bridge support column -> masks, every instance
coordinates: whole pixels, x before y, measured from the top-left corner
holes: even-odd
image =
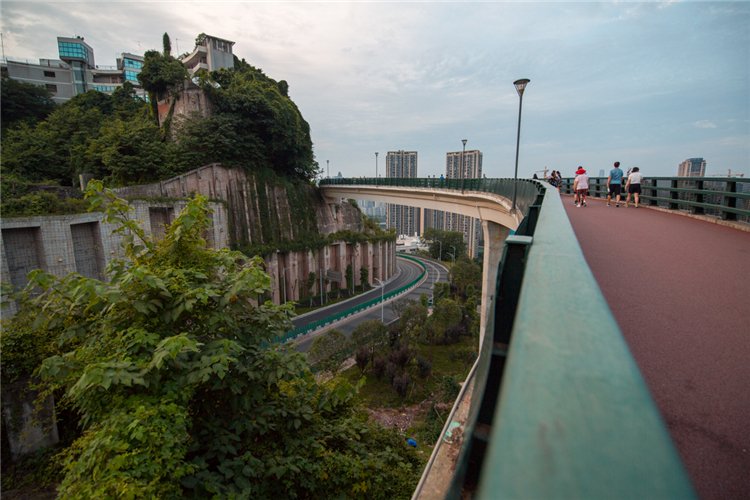
[[[503,251],[505,240],[510,232],[509,228],[496,223],[485,220],[482,223],[484,238],[484,248],[480,326],[480,342],[479,349],[481,353],[482,344],[487,328],[493,328],[493,323],[494,315],[490,309],[493,296],[496,292],[497,275],[499,266]]]

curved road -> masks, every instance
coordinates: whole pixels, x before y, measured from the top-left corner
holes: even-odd
[[[397,316],[391,305],[394,300],[401,300],[405,299],[418,300],[422,294],[431,295],[433,283],[448,281],[448,271],[442,264],[428,259],[420,258],[427,270],[426,279],[414,289],[405,294],[388,301],[382,306],[374,307],[322,329],[299,338],[295,342],[298,350],[304,352],[308,350],[316,335],[330,328],[335,328],[348,336],[358,324],[366,320],[383,318],[384,323],[388,324],[396,320]],[[391,280],[386,282],[384,291],[379,287],[345,301],[293,318],[293,323],[295,327],[299,326],[334,315],[362,303],[399,288],[409,283],[418,277],[422,270],[418,265],[408,259],[398,258],[397,263],[398,271]]]
[[[570,197],[563,197],[563,202],[586,259],[614,315],[662,414],[699,496],[704,499],[750,499],[750,270],[750,233],[696,219],[645,208],[606,207],[603,201],[591,198],[587,207],[575,208]]]

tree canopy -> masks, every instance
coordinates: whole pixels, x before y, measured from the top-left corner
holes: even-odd
[[[0,85],[0,100],[1,104],[0,108],[2,129],[4,130],[21,122],[34,123],[43,119],[53,111],[55,106],[50,93],[45,87],[22,82],[3,76]]]
[[[20,312],[6,324],[2,332],[3,364],[10,363],[12,374],[35,369],[47,389],[63,395],[63,403],[72,406],[80,416],[81,433],[64,454],[64,477],[59,492],[62,497],[81,498],[143,497],[300,498],[342,497],[403,498],[410,496],[419,474],[419,459],[398,434],[370,423],[354,401],[355,389],[346,382],[317,383],[301,354],[291,353],[272,342],[290,327],[290,306],[257,302],[272,284],[259,259],[249,259],[236,251],[208,249],[201,235],[209,219],[206,200],[198,195],[172,223],[162,241],[152,242],[128,215],[128,206],[92,181],[86,193],[94,208],[105,210],[106,221],[117,225],[124,238],[125,259],[113,261],[107,270],[111,281],[105,282],[72,274],[61,279],[37,270],[22,295]]]

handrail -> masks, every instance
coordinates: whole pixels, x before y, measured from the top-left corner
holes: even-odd
[[[422,268],[422,272],[412,281],[390,292],[369,300],[340,312],[319,320],[314,321],[305,325],[294,328],[276,340],[279,343],[287,342],[323,327],[331,324],[380,304],[381,302],[385,302],[410,290],[425,277],[426,270],[426,266],[418,259],[405,255],[399,255],[399,257],[415,262]]]
[[[728,177],[643,177],[640,197],[644,205],[674,210],[685,210],[694,214],[715,216],[725,220],[750,222],[750,178]],[[594,197],[606,197],[606,177],[591,177],[589,194]],[[561,191],[572,195],[573,178],[564,178]]]
[[[695,495],[666,428],[593,275],[589,269],[556,190],[546,190],[535,224],[521,225],[517,233],[507,239],[497,281],[494,331],[486,332],[478,371],[467,436],[448,498],[459,498],[462,492],[474,491],[477,498],[645,498],[650,497],[691,498]]]
[[[478,498],[694,498],[694,493],[665,426],[607,304],[585,260],[557,191],[544,183],[519,182],[519,186],[533,185],[523,203],[525,217],[515,234],[505,242],[492,305],[494,327],[484,333],[464,441],[448,498],[474,494]],[[387,179],[387,184],[434,189],[434,179]],[[325,184],[366,184],[366,180],[344,179],[321,182]],[[492,184],[506,190],[513,180],[493,180]],[[470,183],[475,188],[482,188],[482,183]],[[449,189],[464,189],[467,183]]]

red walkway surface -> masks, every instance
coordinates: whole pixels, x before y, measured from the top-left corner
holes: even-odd
[[[589,200],[588,207],[575,208],[570,197],[562,198],[588,263],[605,296],[662,414],[699,496],[703,499],[750,499],[750,233],[691,218],[644,208],[607,207],[602,200]]]

